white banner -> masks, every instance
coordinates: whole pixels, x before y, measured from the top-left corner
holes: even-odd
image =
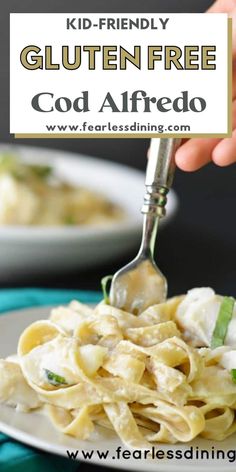
[[[10,132],[16,135],[46,135],[70,137],[76,136],[87,137],[123,137],[217,135],[226,135],[230,133],[230,51],[229,47],[231,40],[227,15],[223,14],[70,14],[62,13],[40,14],[15,14],[11,15],[10,60]]]

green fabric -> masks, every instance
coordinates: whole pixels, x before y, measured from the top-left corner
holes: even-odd
[[[73,472],[78,470],[78,462],[74,461],[70,461],[61,457],[39,451],[33,448],[24,445],[10,438],[4,434],[0,433],[0,472]],[[74,290],[58,290],[26,288],[24,289],[0,289],[0,313],[2,313],[27,307],[44,305],[65,304],[73,299],[77,299],[85,303],[96,303],[100,301],[102,297],[99,292],[86,292]]]
[[[43,306],[58,304],[64,304],[69,302],[74,299],[79,299],[83,303],[97,303],[102,299],[102,295],[98,292],[90,292],[74,290],[45,289],[31,288],[25,288],[23,289],[0,289],[0,312],[15,310],[28,307],[45,305]]]

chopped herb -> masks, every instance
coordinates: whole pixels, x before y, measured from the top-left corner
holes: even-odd
[[[232,369],[231,372],[232,380],[235,384],[236,382],[236,369]]]
[[[65,378],[47,369],[44,369],[45,371],[46,376],[49,383],[54,386],[65,385],[67,385]]]
[[[23,162],[15,156],[8,153],[0,154],[0,173],[9,173],[18,180],[24,180],[33,176],[40,179],[44,179],[51,175],[52,171],[52,167],[48,165],[44,165],[30,164]]]
[[[25,181],[25,171],[24,173],[23,169],[17,168],[19,169],[15,168],[17,169],[12,169],[10,173],[14,179],[18,180],[19,181]]]
[[[110,275],[103,277],[101,280],[101,285],[103,293],[104,300],[106,304],[110,304],[109,297],[107,290],[107,283],[112,280],[113,276],[114,275]]]
[[[66,225],[75,225],[76,223],[74,217],[71,215],[69,215],[65,217],[64,222]]]
[[[230,323],[233,314],[233,310],[235,301],[233,297],[224,297],[221,304],[214,331],[212,336],[211,345],[211,349],[214,349],[220,346],[224,345],[224,341],[227,333],[229,323]]]
[[[51,175],[52,171],[52,167],[47,165],[28,165],[29,170],[37,177],[44,179],[50,175]]]
[[[15,157],[9,153],[3,153],[5,154],[0,154],[0,172],[6,173],[4,172],[10,172],[15,169],[17,165],[17,161]]]

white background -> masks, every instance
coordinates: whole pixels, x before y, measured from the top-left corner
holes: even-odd
[[[191,128],[190,134],[196,133],[207,134],[212,133],[216,134],[227,133],[227,15],[221,14],[116,14],[53,14],[11,14],[10,63],[11,70],[10,81],[10,132],[15,134],[28,133],[47,133],[46,124],[64,124],[76,125],[84,121],[94,124],[106,124],[109,120],[113,124],[131,124],[135,121],[143,124],[148,123],[168,125],[189,124]],[[144,67],[140,70],[130,64],[127,71],[111,70],[102,70],[101,53],[98,53],[96,70],[92,71],[87,70],[87,59],[80,68],[73,71],[64,69],[56,70],[27,70],[20,64],[20,53],[23,48],[33,44],[39,46],[43,52],[45,45],[53,45],[53,62],[60,62],[62,44],[74,47],[74,45],[121,45],[133,54],[133,45],[142,45],[142,63]],[[188,90],[190,98],[197,96],[204,97],[207,102],[207,109],[201,113],[177,113],[173,111],[162,113],[153,107],[153,113],[113,113],[107,110],[103,113],[98,112],[107,93],[111,93],[118,106],[121,105],[120,94],[127,90],[131,92],[140,89],[145,90],[149,96],[160,97],[167,96],[173,99],[180,95],[181,91]],[[148,71],[146,67],[147,57],[145,53],[148,45],[176,45],[182,48],[186,45],[216,45],[217,70],[200,71],[164,70],[157,61],[155,71]],[[90,17],[95,24],[99,17],[130,17],[133,21],[135,17],[156,18],[156,24],[160,24],[158,18],[170,18],[165,30],[108,30],[104,29],[74,30],[66,30],[66,18]],[[72,100],[79,96],[84,89],[89,91],[90,113],[76,113],[73,109],[65,114],[57,111],[49,113],[41,113],[34,110],[30,104],[33,96],[41,92],[52,92],[55,98],[66,96]]]

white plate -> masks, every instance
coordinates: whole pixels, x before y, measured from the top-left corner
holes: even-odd
[[[89,451],[94,450],[104,451],[109,450],[109,457],[105,460],[98,459],[95,454],[91,461],[92,463],[129,470],[138,471],[155,472],[206,472],[228,472],[235,471],[235,463],[229,463],[228,460],[170,460],[164,459],[160,460],[118,459],[113,459],[116,455],[116,450],[120,445],[123,451],[128,449],[120,444],[120,442],[116,435],[111,431],[100,428],[89,441],[80,441],[68,436],[63,435],[55,430],[46,417],[36,413],[17,413],[14,409],[0,404],[0,431],[1,431],[22,442],[46,451],[64,456],[67,456],[67,450],[74,452],[77,450]],[[19,336],[23,329],[30,323],[48,316],[49,312],[49,308],[33,308],[10,313],[6,315],[0,316],[0,357],[5,357],[11,353],[15,352]],[[236,447],[235,435],[222,442],[217,442],[198,439],[190,444],[165,445],[161,444],[157,448],[165,451],[170,450],[183,452],[190,449],[191,446],[209,451],[213,448],[222,450],[226,453],[230,450],[235,451]],[[78,458],[81,460],[81,454]]]
[[[0,280],[14,280],[22,275],[39,274],[84,268],[113,260],[118,256],[126,253],[137,246],[141,232],[141,216],[140,211],[144,190],[144,174],[132,168],[83,155],[77,155],[64,151],[53,150],[17,145],[2,145],[0,147],[0,153],[6,151],[19,155],[22,159],[30,162],[48,164],[53,166],[57,175],[76,185],[81,185],[103,193],[108,199],[122,207],[127,215],[127,219],[121,222],[115,222],[110,225],[98,227],[85,226],[43,227],[22,227],[6,226],[0,228]],[[166,223],[173,215],[177,205],[177,198],[171,191],[168,201]]]

